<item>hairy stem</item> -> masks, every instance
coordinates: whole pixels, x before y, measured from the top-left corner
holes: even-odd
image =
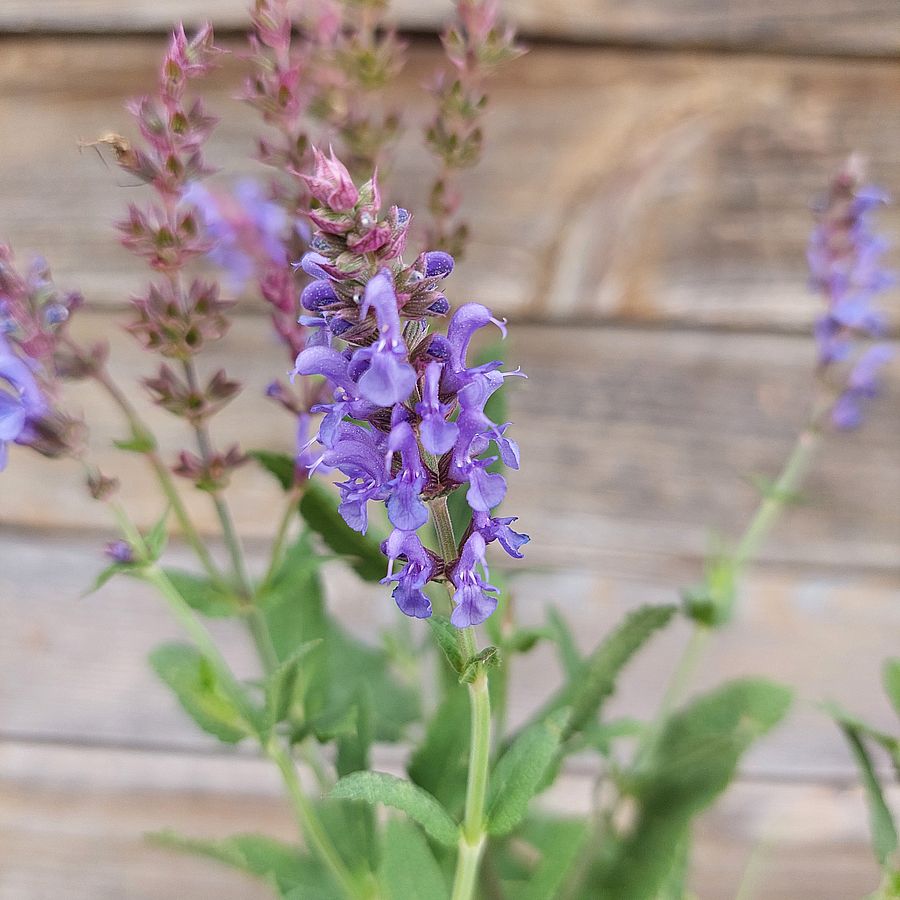
[[[488,677],[482,668],[468,686],[470,703],[471,737],[464,817],[460,832],[457,863],[452,900],[471,900],[474,896],[481,857],[487,837],[485,830],[485,806],[488,782],[491,741],[491,710]],[[443,557],[449,563],[457,558],[457,544],[445,496],[430,502],[432,519]],[[463,660],[470,660],[478,654],[474,627],[457,630],[458,644]]]
[[[222,578],[213,561],[206,545],[193,524],[175,485],[170,473],[155,448],[155,441],[151,432],[127,397],[114,382],[104,367],[93,369],[92,376],[97,383],[102,386],[123,414],[135,438],[146,437],[153,444],[152,448],[142,451],[154,472],[158,482],[178,522],[185,539],[193,549],[205,571],[214,582],[221,582]],[[76,345],[70,345],[76,352],[80,352]]]
[[[222,530],[223,538],[232,562],[234,576],[238,582],[243,599],[243,612],[252,638],[265,672],[270,672],[278,665],[278,657],[265,619],[255,605],[255,594],[246,564],[243,547],[228,505],[219,490],[212,490],[211,496]],[[201,458],[207,466],[213,457],[212,443],[206,425],[199,421],[192,424]],[[190,390],[196,394],[200,392],[195,366],[191,360],[185,360],[183,364],[185,374]]]
[[[261,745],[265,753],[279,768],[292,805],[301,834],[341,886],[345,895],[352,898],[366,897],[367,893],[362,890],[341,858],[320,821],[313,806],[301,787],[293,759],[281,739],[273,737]],[[257,715],[243,688],[234,675],[208,631],[165,573],[155,565],[150,565],[143,573],[146,580],[159,590],[176,618],[213,668],[221,685],[249,723],[255,722]],[[143,542],[136,529],[126,527],[127,536],[140,547]]]

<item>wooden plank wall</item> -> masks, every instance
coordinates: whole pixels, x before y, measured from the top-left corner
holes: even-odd
[[[510,352],[532,377],[512,393],[512,410],[526,465],[512,483],[508,506],[532,535],[530,570],[517,580],[522,618],[539,623],[548,600],[562,608],[586,646],[637,603],[675,599],[677,587],[696,579],[713,530],[737,533],[756,501],[747,476],[775,473],[805,415],[814,350],[808,332],[817,304],[806,290],[803,254],[811,200],[847,152],[865,152],[875,179],[900,197],[900,9],[877,0],[743,4],[518,0],[508,6],[536,41],[531,53],[501,75],[493,90],[486,159],[465,185],[475,244],[451,282],[453,300],[481,299],[512,320]],[[153,645],[178,633],[151,594],[115,583],[88,601],[76,599],[99,566],[98,550],[110,529],[102,509],[85,501],[75,468],[16,452],[0,493],[0,900],[257,896],[257,887],[206,863],[172,858],[142,843],[141,833],[168,823],[197,834],[260,828],[290,836],[271,771],[251,756],[223,753],[192,729],[143,663]],[[791,721],[752,754],[743,780],[702,823],[694,880],[702,900],[733,897],[754,847],[765,846],[755,897],[847,900],[875,887],[864,805],[843,742],[815,704],[835,698],[887,728],[897,728],[877,688],[879,662],[896,651],[900,622],[900,366],[893,366],[888,390],[860,434],[830,439],[800,506],[769,543],[742,590],[737,621],[714,645],[699,677],[700,687],[745,672],[771,675],[796,685],[801,699]],[[0,17],[0,237],[46,253],[61,283],[81,286],[90,301],[78,330],[110,339],[118,377],[133,380],[151,369],[120,330],[125,300],[145,276],[115,242],[110,222],[139,192],[76,141],[129,128],[120,103],[150,84],[168,25],[177,16],[238,29],[244,20],[243,0],[164,0],[118,4],[105,0],[3,0]],[[234,331],[203,360],[210,371],[222,364],[247,384],[246,394],[217,422],[217,438],[290,449],[289,422],[257,395],[283,368],[259,305],[248,299]],[[209,102],[225,120],[214,139],[211,156],[229,175],[250,173],[254,116],[233,100],[241,63],[233,56],[214,79]],[[158,511],[139,461],[118,458],[109,448],[122,426],[100,396],[88,389],[70,395],[90,419],[96,459],[125,480],[124,497],[144,524]],[[633,666],[616,702],[619,710],[649,715],[685,635],[676,629]],[[274,495],[266,479],[246,469],[235,480],[235,509],[257,565]],[[337,610],[363,634],[395,615],[382,591],[363,590],[344,572],[329,573]],[[433,40],[421,37],[391,101],[415,124],[428,114],[419,86],[440,58]],[[553,661],[538,653],[520,666],[510,714],[521,719],[553,688]],[[398,148],[398,198],[415,209],[427,189],[430,167],[414,133]],[[402,26],[429,31],[442,16],[436,3],[405,0],[396,7]],[[550,802],[560,808],[578,806],[587,774],[576,765]],[[176,424],[148,408],[169,457],[186,441]],[[224,626],[219,632],[229,655],[243,672],[252,666],[243,637]],[[204,530],[215,529],[203,496],[188,497]],[[880,217],[886,231],[900,235],[897,207]],[[403,751],[387,749],[382,765],[400,767]]]

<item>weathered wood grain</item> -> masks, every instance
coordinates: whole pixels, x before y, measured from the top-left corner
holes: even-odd
[[[274,771],[260,760],[236,757],[165,754],[8,743],[0,746],[0,899],[54,900],[63,895],[69,900],[179,900],[187,896],[242,900],[271,896],[257,883],[211,862],[161,850],[144,841],[145,832],[171,827],[196,837],[224,837],[239,831],[257,830],[287,840],[295,839],[290,815],[279,795]],[[877,885],[878,873],[868,846],[865,804],[859,788],[765,782],[737,783],[700,822],[695,843],[692,885],[702,900],[732,900],[742,882],[751,853],[757,852],[753,897],[769,900],[845,900],[867,894]],[[549,810],[582,811],[591,786],[584,777],[565,775],[542,801]]]
[[[864,55],[896,55],[900,44],[900,17],[896,6],[884,0],[859,0],[851,4],[830,0],[826,2],[754,0],[744,4],[723,4],[710,0],[698,0],[688,3],[675,0],[571,0],[565,3],[542,0],[505,0],[504,9],[525,35],[593,42],[662,47],[707,47]],[[0,8],[0,29],[13,32],[122,31],[166,30],[178,19],[195,25],[210,18],[219,28],[242,28],[246,26],[248,0],[133,0],[126,4],[106,0],[7,0]],[[395,0],[390,4],[394,20],[402,27],[430,31],[439,29],[453,7],[448,0]]]
[[[0,614],[6,625],[0,632],[0,739],[24,739],[162,750],[213,750],[216,741],[198,732],[148,666],[146,656],[159,643],[183,638],[161,600],[148,588],[126,580],[113,581],[96,595],[79,599],[101,566],[102,539],[5,534],[0,534]],[[712,642],[698,673],[695,689],[709,688],[728,678],[754,674],[779,680],[796,688],[798,699],[790,718],[747,757],[745,771],[761,778],[854,778],[854,769],[840,732],[816,704],[833,699],[893,733],[897,722],[879,687],[881,661],[896,652],[896,636],[900,621],[900,581],[895,577],[764,567],[751,574],[742,589],[735,622]],[[680,566],[674,562],[664,571],[625,575],[577,566],[519,573],[514,582],[517,616],[524,625],[543,625],[549,605],[555,606],[571,624],[584,650],[591,649],[630,610],[644,603],[677,602]],[[651,717],[687,636],[681,623],[658,638],[629,666],[608,714]],[[395,627],[399,615],[384,587],[365,586],[337,565],[328,569],[329,601],[336,615],[363,640],[376,641],[378,633]],[[513,727],[523,723],[559,685],[559,668],[549,648],[540,648],[514,662],[509,712]],[[237,622],[215,621],[210,625],[228,659],[243,678],[257,675],[247,637]],[[174,548],[171,565],[189,565],[185,552]],[[254,552],[253,567],[261,571],[262,559]],[[584,771],[586,762],[575,760],[573,769]]]
[[[521,325],[512,330],[508,356],[531,376],[509,388],[510,412],[523,453],[523,471],[511,475],[507,508],[533,536],[532,561],[641,572],[661,557],[701,557],[709,548],[711,531],[736,536],[759,500],[751,476],[775,476],[804,420],[812,388],[812,339],[783,336],[655,331],[624,328],[590,329]],[[763,553],[767,559],[839,567],[874,567],[894,571],[900,551],[900,468],[897,464],[900,422],[896,414],[898,363],[888,370],[888,393],[871,407],[868,423],[858,434],[836,434],[825,443],[801,504]],[[200,360],[208,373],[222,367],[248,387],[215,421],[213,431],[220,444],[292,450],[292,421],[279,407],[261,397],[266,384],[288,368],[266,321],[246,316]],[[13,448],[11,464],[2,481],[2,523],[35,527],[106,527],[106,508],[86,499],[78,466],[68,461],[50,462],[23,448]],[[92,456],[104,471],[122,476],[124,497],[142,524],[152,523],[160,509],[142,459],[116,451],[110,444],[125,433],[117,412],[92,385],[72,385],[67,403],[92,423]],[[241,532],[252,538],[269,537],[274,528],[277,491],[269,477],[251,465],[236,472],[232,493]],[[122,317],[88,312],[75,320],[77,334],[111,341],[114,375],[126,386],[153,372],[155,365],[120,328]],[[164,458],[171,460],[192,440],[180,421],[144,402],[140,388],[133,395],[157,431]],[[189,489],[186,497],[205,530],[214,528],[208,496]]]
[[[810,223],[809,205],[846,154],[857,149],[871,158],[872,177],[900,196],[900,94],[895,63],[810,60],[540,47],[505,70],[495,85],[484,165],[465,177],[466,213],[474,228],[474,246],[450,286],[455,299],[479,298],[507,316],[582,322],[610,319],[772,329],[807,330],[820,302],[807,292],[804,247]],[[117,244],[110,223],[144,193],[90,151],[78,154],[77,141],[112,131],[131,132],[121,101],[150,87],[163,39],[83,39],[5,40],[0,61],[0,234],[19,248],[44,251],[62,282],[81,286],[93,304],[117,304],[141,283],[143,271]],[[240,79],[240,61],[235,58],[211,81],[210,104],[224,118],[209,155],[231,177],[261,171],[249,160],[256,124],[252,113],[232,98]],[[421,206],[433,173],[415,128],[397,149],[395,171],[404,173],[393,195],[414,210]],[[439,59],[435,47],[418,43],[394,99],[413,126],[430,111],[419,86]],[[900,210],[892,207],[881,216],[887,234],[900,234]],[[891,301],[893,323],[900,323],[900,305]]]

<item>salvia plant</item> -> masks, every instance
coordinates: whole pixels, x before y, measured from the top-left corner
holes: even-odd
[[[495,357],[507,325],[479,302],[455,302],[451,274],[467,237],[460,215],[460,170],[479,161],[489,75],[521,52],[493,0],[461,0],[443,38],[448,66],[430,84],[432,110],[422,138],[436,161],[429,206],[421,219],[389,200],[393,144],[403,120],[380,99],[404,63],[404,46],[388,25],[382,0],[319,2],[293,13],[285,0],[258,0],[253,6],[242,99],[260,113],[257,156],[269,175],[223,188],[208,181],[207,143],[216,123],[199,96],[220,54],[208,25],[191,38],[176,28],[151,93],[129,103],[134,135],[107,134],[99,141],[143,191],[117,222],[122,244],[148,264],[149,281],[132,299],[127,330],[157,368],[140,386],[150,400],[183,422],[192,444],[169,459],[133,401],[134,389],[109,373],[107,346],[76,340],[69,328],[84,300],[55,286],[44,260],[19,265],[8,247],[0,248],[0,466],[16,465],[10,447],[80,460],[90,496],[108,505],[120,528],[96,587],[115,577],[134,578],[156,588],[188,640],[159,647],[149,662],[198,727],[226,744],[252,743],[278,768],[299,829],[297,845],[249,834],[213,841],[166,832],[152,838],[171,847],[205,855],[262,877],[278,896],[294,898],[617,898],[685,898],[692,821],[730,782],[746,749],[787,714],[790,689],[759,679],[736,680],[687,702],[685,698],[705,643],[730,621],[740,575],[799,488],[823,434],[859,426],[887,355],[876,297],[890,283],[869,218],[885,198],[862,182],[860,163],[851,159],[819,206],[809,251],[812,284],[825,301],[814,331],[818,354],[809,417],[780,476],[763,485],[760,505],[741,537],[720,547],[681,604],[639,607],[585,655],[556,609],[539,630],[516,625],[503,559],[522,560],[529,538],[501,506],[520,457],[503,400],[505,381],[525,374]],[[280,406],[295,454],[216,443],[213,420],[242,390],[230,373],[201,369],[202,353],[235,326],[234,304],[254,295],[264,301],[285,356],[257,361],[272,373],[267,400]],[[62,408],[60,386],[66,380],[91,380],[105,391],[129,430],[119,449],[143,456],[160,490],[160,518],[148,531],[139,530],[118,498],[117,480],[92,464],[86,424]],[[656,716],[649,722],[608,718],[605,705],[628,661],[677,616],[690,621],[693,632]],[[320,572],[326,561],[346,565],[397,605],[397,625],[378,646],[356,639],[331,615]],[[227,495],[235,468],[261,465],[284,489],[284,504],[264,566],[249,564]],[[556,645],[563,677],[559,691],[520,728],[507,729],[504,713],[510,660],[542,642]],[[897,896],[897,833],[880,793],[866,744],[881,744],[900,768],[899,743],[840,712],[839,720],[863,766],[888,896]],[[587,817],[552,815],[531,802],[552,784],[575,752],[594,762],[594,811]],[[249,682],[238,679],[206,626],[214,616],[243,620],[258,651],[259,671]],[[182,494],[186,485],[207,494],[221,528],[212,546],[196,528]],[[370,769],[373,746],[399,741],[409,752],[404,775]],[[185,571],[167,564],[169,529],[191,548],[196,565]],[[887,688],[900,708],[897,661],[887,668]],[[315,786],[301,784],[301,764]]]

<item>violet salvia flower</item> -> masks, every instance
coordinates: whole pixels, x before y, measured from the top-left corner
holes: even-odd
[[[446,316],[450,305],[439,288],[454,267],[451,255],[438,251],[423,253],[408,265],[401,258],[411,216],[395,206],[382,218],[376,179],[350,191],[346,170],[332,154],[326,166],[320,154],[316,174],[308,183],[320,203],[310,214],[319,229],[299,265],[314,281],[301,292],[302,321],[313,330],[308,345],[297,356],[293,375],[323,375],[333,398],[312,408],[324,414],[316,436],[324,451],[318,461],[342,474],[339,512],[350,527],[365,533],[369,522],[368,503],[381,502],[394,529],[383,548],[390,562],[385,582],[394,584],[393,597],[404,614],[426,618],[432,610],[423,588],[433,579],[449,580],[454,593],[453,623],[462,628],[482,622],[497,607],[496,590],[487,583],[485,546],[494,540],[517,559],[529,537],[510,528],[516,518],[491,515],[507,493],[505,477],[488,469],[499,458],[509,467],[518,468],[519,448],[507,434],[509,423],[493,422],[485,411],[488,399],[512,373],[502,373],[500,360],[472,367],[467,360],[470,341],[479,329],[494,324],[505,334],[505,324],[478,303],[465,304],[451,316],[446,335],[432,332],[429,325]],[[427,523],[429,502],[464,488],[473,518],[452,558],[440,558],[426,549],[417,533]]]
[[[828,196],[817,212],[817,224],[811,235],[808,252],[812,286],[826,299],[826,310],[815,323],[820,376],[838,394],[831,413],[833,425],[841,429],[857,428],[862,420],[861,405],[864,400],[878,395],[879,372],[892,355],[884,343],[861,349],[864,341],[882,338],[885,332],[885,315],[875,305],[876,297],[895,282],[893,276],[882,267],[881,260],[888,243],[873,231],[870,221],[872,211],[885,204],[888,198],[876,188],[862,185],[862,168],[858,159],[852,157],[832,183]]]

